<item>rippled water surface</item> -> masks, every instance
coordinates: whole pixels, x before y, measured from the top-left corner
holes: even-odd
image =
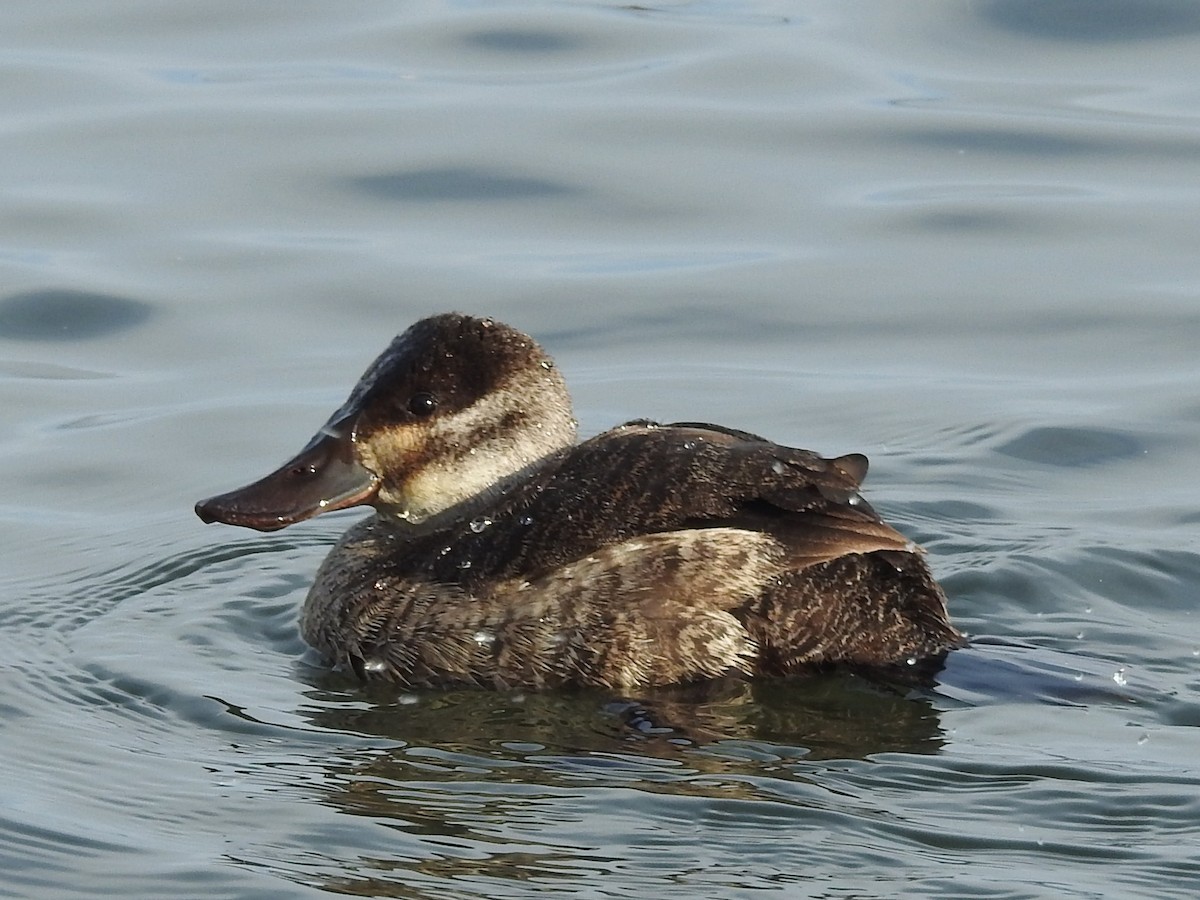
[[[1200,490],[1192,474],[1200,467],[1200,167],[1200,10],[1184,0],[772,3],[84,3],[49,0],[0,9],[0,411],[3,460],[0,727],[0,896],[276,897],[342,893],[413,898],[592,897],[1194,897],[1200,884]],[[870,500],[928,549],[958,623],[974,637],[928,688],[876,684],[846,674],[619,699],[601,695],[394,694],[324,670],[297,637],[296,613],[318,562],[355,514],[337,514],[269,536],[199,524],[192,502],[264,474],[302,445],[391,336],[424,314],[453,308],[495,316],[536,334],[568,375],[585,432],[636,416],[716,421],[829,454],[871,455]]]

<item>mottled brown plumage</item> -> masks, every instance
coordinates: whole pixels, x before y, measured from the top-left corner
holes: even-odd
[[[858,492],[868,461],[857,453],[829,460],[743,432],[706,424],[631,422],[577,445],[566,386],[547,356],[527,335],[492,321],[446,314],[419,322],[398,338],[370,368],[350,397],[299,456],[259,483],[196,505],[201,518],[271,530],[329,509],[370,502],[378,513],[349,530],[321,566],[300,618],[304,637],[330,659],[360,673],[416,686],[469,684],[529,689],[588,684],[624,690],[732,675],[782,674],[836,662],[877,668],[936,657],[964,641],[948,621],[944,599],[918,548],[881,520]]]

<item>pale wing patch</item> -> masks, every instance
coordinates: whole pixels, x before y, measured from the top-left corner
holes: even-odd
[[[621,689],[710,678],[731,673],[749,674],[753,669],[758,647],[739,620],[729,612],[760,594],[768,582],[786,570],[784,547],[764,533],[733,528],[715,528],[645,535],[599,549],[538,579],[515,581],[499,590],[520,592],[522,612],[537,612],[542,622],[555,628],[556,650],[568,661],[580,665],[578,680]]]

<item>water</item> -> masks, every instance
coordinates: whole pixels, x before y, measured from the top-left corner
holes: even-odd
[[[3,461],[0,731],[0,896],[369,896],[411,897],[1187,897],[1200,885],[1200,547],[1197,268],[1200,12],[1183,0],[836,3],[156,4],[9,3],[0,13],[4,216],[0,216],[0,457]],[[884,688],[845,675],[639,698],[370,692],[312,660],[296,634],[296,611],[320,558],[356,514],[337,514],[269,536],[199,525],[190,504],[263,474],[303,445],[390,337],[424,314],[453,308],[496,316],[538,335],[566,373],[588,433],[635,416],[718,421],[831,455],[860,450],[873,458],[866,497],[929,551],[958,624],[974,636],[930,689]]]

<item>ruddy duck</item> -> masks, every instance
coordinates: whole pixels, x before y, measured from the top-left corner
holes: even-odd
[[[939,657],[965,640],[949,621],[944,597],[917,546],[882,521],[859,493],[868,459],[856,453],[828,459],[741,431],[708,424],[632,421],[578,444],[569,393],[550,357],[526,334],[492,320],[447,313],[420,321],[394,340],[301,453],[255,484],[197,503],[198,517],[270,532],[329,510],[367,504],[377,511],[347,532],[321,565],[301,613],[302,636],[334,663],[349,666],[363,678],[383,678],[409,686],[477,685],[500,689],[593,686],[624,690],[737,675],[779,675],[834,664],[884,668]]]

